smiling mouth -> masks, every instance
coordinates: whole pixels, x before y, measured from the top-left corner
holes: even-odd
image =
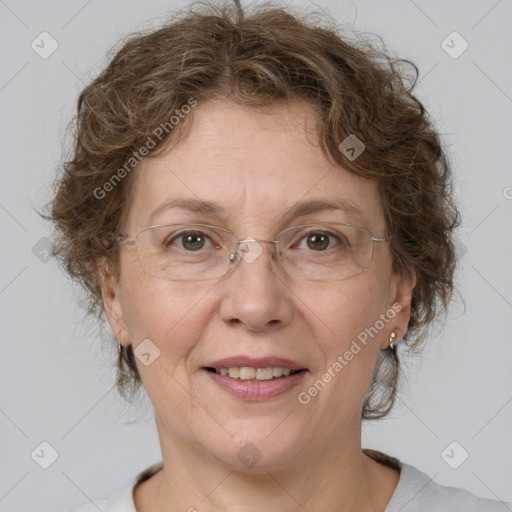
[[[240,367],[218,368],[206,367],[207,371],[223,376],[226,376],[239,381],[267,381],[281,379],[288,377],[292,375],[306,371],[305,369],[297,370],[291,370],[290,368],[278,367],[265,367],[261,368],[249,367]]]

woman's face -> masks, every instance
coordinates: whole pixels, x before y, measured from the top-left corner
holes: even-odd
[[[387,348],[390,333],[395,329],[399,341],[407,326],[412,281],[393,275],[388,243],[376,243],[370,268],[360,275],[339,281],[311,281],[290,277],[279,267],[272,244],[260,244],[264,251],[254,259],[242,259],[234,270],[219,280],[184,282],[160,279],[143,271],[134,246],[121,246],[119,283],[106,282],[102,285],[108,318],[121,343],[148,354],[137,361],[143,384],[153,404],[163,451],[178,446],[229,465],[266,470],[304,461],[310,462],[327,450],[335,454],[338,447],[354,446],[360,449],[360,420],[362,403],[374,373],[379,350]],[[197,105],[190,133],[179,145],[157,159],[145,159],[134,172],[133,193],[124,230],[132,237],[151,224],[204,223],[228,228],[241,240],[247,237],[272,241],[279,232],[288,226],[326,222],[350,223],[367,228],[376,237],[386,237],[386,229],[376,184],[329,163],[315,145],[313,113],[307,105],[299,102],[272,109],[270,115],[232,104],[213,101]],[[206,370],[211,366],[288,367],[303,369],[299,374],[262,381],[243,381]],[[287,212],[299,203],[342,200],[361,211],[328,208],[306,212],[283,223]],[[184,207],[160,207],[171,200],[189,200],[214,203],[219,211],[204,212]]]

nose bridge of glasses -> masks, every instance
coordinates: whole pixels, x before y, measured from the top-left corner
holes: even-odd
[[[235,253],[230,254],[230,261],[233,261],[235,254],[245,261],[251,263],[262,254],[264,249],[260,244],[266,243],[268,244],[272,244],[276,247],[278,255],[280,255],[280,253],[277,240],[272,240],[256,239],[252,237],[247,237],[242,240],[239,240],[235,249]]]
[[[270,240],[256,239],[252,237],[248,237],[246,238],[238,241],[238,245],[242,244],[243,243],[253,242],[260,243],[269,243],[276,244],[280,242],[277,240]]]

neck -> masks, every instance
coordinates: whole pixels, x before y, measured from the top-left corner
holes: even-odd
[[[139,486],[134,494],[135,504],[138,512],[205,512],[224,511],[251,512],[265,510],[279,510],[283,512],[302,512],[306,510],[334,510],[342,512],[363,511],[384,512],[398,482],[399,473],[374,461],[361,452],[360,427],[347,439],[347,429],[335,442],[330,441],[328,447],[313,447],[285,467],[266,467],[257,471],[229,467],[197,447],[188,445],[179,440],[168,437],[161,441],[164,465],[163,470]]]

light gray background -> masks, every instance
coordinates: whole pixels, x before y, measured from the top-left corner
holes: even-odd
[[[163,20],[169,9],[187,2],[163,1],[28,1],[0,0],[2,58],[0,70],[1,156],[0,222],[2,227],[0,294],[1,321],[0,480],[0,508],[18,511],[60,509],[106,496],[147,466],[161,459],[149,401],[140,408],[126,406],[114,393],[114,351],[104,350],[90,322],[80,322],[83,312],[76,306],[73,289],[52,260],[44,264],[31,250],[51,229],[34,211],[47,201],[55,168],[62,155],[62,139],[80,89],[106,64],[105,53],[121,36]],[[422,358],[412,362],[391,418],[365,428],[363,446],[382,450],[418,467],[442,484],[463,487],[485,497],[512,500],[512,342],[509,323],[512,318],[512,202],[511,141],[512,95],[512,4],[510,0],[454,1],[363,1],[317,0],[316,6],[325,7],[343,23],[353,24],[356,29],[381,35],[391,50],[416,62],[422,72],[418,94],[435,119],[450,148],[457,181],[456,191],[464,214],[464,228],[460,230],[461,269],[457,279],[467,307],[455,302],[446,329],[429,340],[429,347]],[[49,32],[60,46],[48,59],[42,59],[30,46],[43,30]],[[459,32],[470,46],[457,60],[449,56],[440,45],[453,30]],[[452,469],[440,455],[451,442],[457,441],[470,455],[458,469]],[[58,451],[58,459],[47,469],[40,468],[30,455],[45,440]],[[309,6],[309,1],[291,4]]]

